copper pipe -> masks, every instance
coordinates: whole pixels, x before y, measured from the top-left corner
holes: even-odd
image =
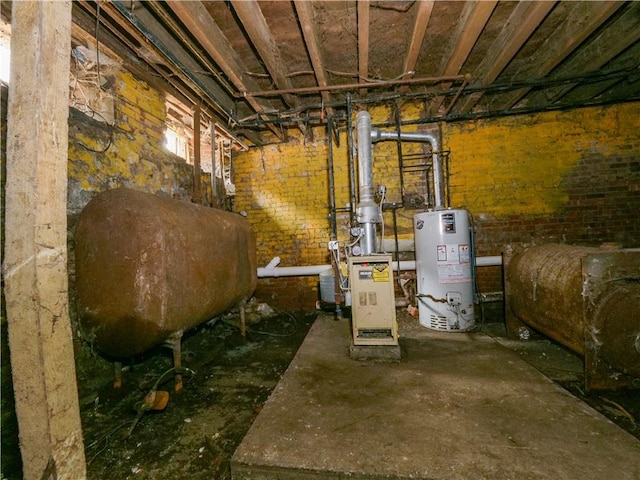
[[[269,90],[253,92],[243,92],[233,95],[237,98],[256,97],[276,96],[284,94],[294,94],[313,93],[325,91],[333,91],[359,89],[366,85],[366,88],[377,88],[395,85],[404,85],[422,83],[436,83],[444,81],[449,81],[464,80],[467,82],[471,78],[471,74],[462,75],[431,77],[426,77],[398,80],[374,82],[365,84],[359,83],[354,83],[342,85],[334,85],[294,88],[289,89]]]

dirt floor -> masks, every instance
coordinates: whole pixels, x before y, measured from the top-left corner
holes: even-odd
[[[123,376],[124,386],[118,390],[113,390],[111,365],[96,355],[91,367],[78,370],[79,391],[88,473],[90,479],[229,479],[229,460],[298,349],[318,312],[296,313],[278,312],[250,325],[245,339],[240,335],[237,316],[231,315],[193,331],[183,340],[184,390],[175,393],[170,350],[160,349],[126,367]],[[492,336],[507,348],[516,350],[522,358],[577,396],[581,398],[635,436],[640,438],[640,396],[636,392],[604,392],[586,396],[583,391],[582,360],[562,347],[540,336],[534,335],[527,341],[509,340],[504,337],[504,325],[488,313],[487,322],[479,325],[480,330]],[[2,480],[21,479],[17,443],[9,430],[15,428],[6,412],[9,405],[3,390],[3,419]],[[151,391],[168,392],[168,402],[162,410],[149,410],[150,402],[143,402]],[[399,328],[420,328],[415,319],[398,309]],[[165,399],[164,394],[156,393],[156,399]]]

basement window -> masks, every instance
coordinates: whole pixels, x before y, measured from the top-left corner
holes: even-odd
[[[233,171],[232,164],[232,155],[234,151],[249,149],[228,130],[223,126],[209,118],[203,112],[201,116],[200,133],[200,167],[203,172],[212,174],[212,186],[215,196],[233,197],[235,193],[235,186],[232,180]],[[165,146],[168,150],[184,159],[190,164],[194,164],[194,141],[193,110],[171,95],[167,94],[166,106],[167,114],[167,120],[165,134]]]
[[[190,140],[184,130],[184,129],[168,126],[165,132],[165,146],[168,151],[184,159],[189,163],[193,163],[190,160]]]

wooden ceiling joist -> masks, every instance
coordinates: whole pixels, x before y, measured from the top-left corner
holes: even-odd
[[[403,65],[402,78],[412,78],[414,75],[418,57],[422,46],[435,1],[436,0],[420,0],[417,4],[418,9],[415,15],[413,30],[410,39],[410,45]]]
[[[294,0],[294,4],[303,35],[304,39],[318,85],[322,87],[328,86],[325,68],[318,39],[319,37],[314,19],[313,8],[312,2],[305,0]],[[326,104],[331,104],[331,95],[326,91],[321,91],[322,101]]]
[[[564,63],[555,70],[550,78],[554,79],[569,78],[577,72],[597,71],[613,58],[619,55],[640,39],[640,28],[638,28],[638,20],[640,16],[640,2],[629,2],[625,10],[593,39],[578,52],[574,54]],[[527,104],[547,106],[557,101],[574,88],[577,84],[571,84],[554,87],[529,94],[527,98]]]
[[[464,8],[449,51],[445,53],[442,59],[438,74],[443,75],[455,75],[459,73],[481,34],[498,2],[493,0],[479,1],[475,0],[465,2]],[[429,107],[429,114],[433,115],[437,114],[441,104],[444,100],[444,96],[438,96],[431,103]],[[451,87],[452,83],[447,82],[442,84],[442,88],[446,90]]]
[[[222,31],[211,17],[203,4],[199,2],[167,1],[167,4],[180,20],[218,65],[233,84],[240,92],[244,92],[257,89],[257,85],[250,77],[246,77],[243,73],[246,69],[243,68],[242,62],[233,49]],[[246,98],[248,102],[257,114],[265,121],[269,118],[261,114],[274,108],[267,104],[262,104],[254,98]],[[267,124],[268,128],[279,138],[283,138],[282,132],[272,124]]]
[[[607,71],[620,72],[614,79],[591,83],[584,83],[571,90],[562,99],[562,104],[575,104],[588,103],[591,99],[596,98],[609,90],[615,85],[619,86],[619,93],[622,93],[625,87],[634,81],[640,74],[640,46],[636,45],[623,53],[611,61],[607,63]]]
[[[520,69],[516,78],[511,78],[513,82],[530,78],[536,75],[544,77],[565,59],[579,45],[600,26],[616,11],[622,6],[624,2],[607,1],[609,2],[577,2],[569,4],[571,10],[568,14],[566,20],[556,28],[543,44],[527,61],[527,65]],[[491,110],[500,110],[509,109],[527,94],[532,88],[523,88],[501,95],[498,101],[491,103]]]
[[[369,0],[361,0],[357,2],[358,48],[358,65],[359,79],[360,83],[366,83],[366,80],[369,76],[368,70],[369,66],[369,36],[370,32],[369,25],[369,9],[370,7]],[[360,89],[360,95],[365,96],[367,92],[367,88]]]
[[[257,0],[231,0],[231,3],[237,15],[258,52],[277,89],[289,89],[293,88],[293,84],[287,74],[280,52],[260,7]],[[301,103],[295,96],[287,94],[283,94],[283,98],[286,104],[290,107],[296,107]]]
[[[502,71],[510,62],[539,25],[555,6],[556,1],[523,1],[518,3],[497,38],[488,50],[489,54],[485,57],[476,70],[472,73],[475,84],[488,85],[494,82]],[[453,113],[468,113],[475,105],[483,94],[476,93],[464,97],[462,102],[453,108]]]

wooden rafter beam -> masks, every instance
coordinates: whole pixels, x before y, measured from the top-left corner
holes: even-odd
[[[236,88],[241,92],[251,91],[259,87],[250,77],[246,77],[243,73],[245,69],[241,60],[231,46],[227,38],[209,14],[202,2],[186,2],[173,0],[166,3],[201,45],[210,55]],[[247,101],[257,114],[261,114],[273,108],[269,105],[260,103],[254,98],[247,98]],[[279,138],[283,138],[282,132],[272,124],[267,124],[268,128]],[[268,120],[268,116],[260,115],[263,120]]]
[[[293,84],[287,74],[280,52],[260,7],[257,0],[231,0],[232,5],[245,30],[249,36],[253,45],[258,52],[277,89],[288,89],[293,88]],[[283,94],[283,98],[286,104],[291,107],[295,107],[299,105],[299,101],[295,96],[288,94]]]
[[[480,1],[473,1],[465,2],[458,26],[454,33],[450,48],[443,56],[438,73],[440,75],[454,75],[458,74],[476,43],[486,25],[498,2],[494,0]],[[431,103],[429,109],[430,114],[436,114],[444,100],[444,96],[438,96]],[[451,82],[442,83],[442,88],[446,90],[450,88],[452,84]]]
[[[146,41],[139,32],[125,22],[118,22],[118,28],[114,28],[110,21],[102,14],[99,35],[99,41],[100,49],[115,58],[120,58],[131,72],[137,77],[143,80],[154,88],[173,96],[186,105],[194,105],[202,96],[193,84],[176,70],[170,75],[163,69],[164,65],[143,59],[139,54],[140,44],[144,44],[148,50],[148,55],[155,55],[159,60],[162,56],[153,45]],[[72,27],[73,37],[93,49],[96,48],[95,28],[96,22],[95,18],[97,13],[95,5],[85,1],[79,0],[73,2],[73,22]],[[205,112],[209,117],[226,120],[215,105],[206,104]]]
[[[318,85],[322,87],[328,86],[326,75],[326,71],[319,44],[318,37],[318,33],[315,25],[312,2],[305,0],[294,0],[294,4],[303,35],[304,39]],[[324,104],[331,104],[331,96],[326,90],[321,93]]]
[[[190,85],[193,90],[206,99],[208,104],[216,108],[227,118],[231,116],[234,105],[234,100],[222,86],[208,75],[202,72],[201,64],[190,54],[184,44],[169,32],[154,14],[147,7],[147,3],[143,3],[136,8],[132,8],[131,4],[122,0],[111,0],[110,2],[98,2],[99,9],[109,14],[117,23],[119,28],[127,28],[130,34],[139,39],[142,45],[149,47],[156,52],[157,58]]]
[[[417,61],[424,39],[435,1],[436,0],[420,0],[417,4],[418,9],[415,15],[413,31],[411,35],[410,44],[403,66],[402,78],[412,78],[415,72]]]
[[[485,85],[493,83],[545,18],[555,5],[556,1],[523,1],[518,3],[498,36],[489,49],[488,54],[472,74],[475,83]],[[466,113],[470,111],[481,97],[483,93],[475,93],[464,98],[462,102],[453,109],[454,113]]]
[[[568,4],[569,12],[564,22],[556,28],[537,51],[527,60],[527,64],[517,72],[517,77],[511,78],[513,82],[535,76],[544,77],[558,65],[579,45],[600,26],[616,11],[622,6],[625,2],[606,1],[608,2],[576,2]],[[509,109],[527,94],[532,88],[523,88],[499,95],[496,102],[491,102],[491,108],[496,110]]]
[[[370,4],[369,0],[359,0],[357,4],[358,46],[358,65],[359,79],[360,83],[366,83],[368,77],[369,59],[369,35],[370,31],[369,26],[370,9]],[[361,96],[365,96],[367,92],[366,87],[359,90]]]
[[[579,51],[555,70],[551,78],[557,78],[570,77],[574,72],[587,71],[596,71],[623,52],[640,39],[640,28],[638,28],[638,18],[640,18],[640,2],[629,2],[625,11]],[[574,88],[576,84],[571,84],[554,87],[527,95],[527,101],[529,105],[536,105],[547,106],[558,100]]]
[[[623,53],[607,64],[607,71],[625,70],[631,72],[627,75],[624,75],[624,79],[603,80],[599,82],[582,84],[575,87],[562,98],[562,103],[577,104],[586,103],[592,99],[598,97],[609,90],[609,97],[615,96],[615,91],[622,93],[625,88],[636,78],[640,75],[640,46],[635,45]]]

